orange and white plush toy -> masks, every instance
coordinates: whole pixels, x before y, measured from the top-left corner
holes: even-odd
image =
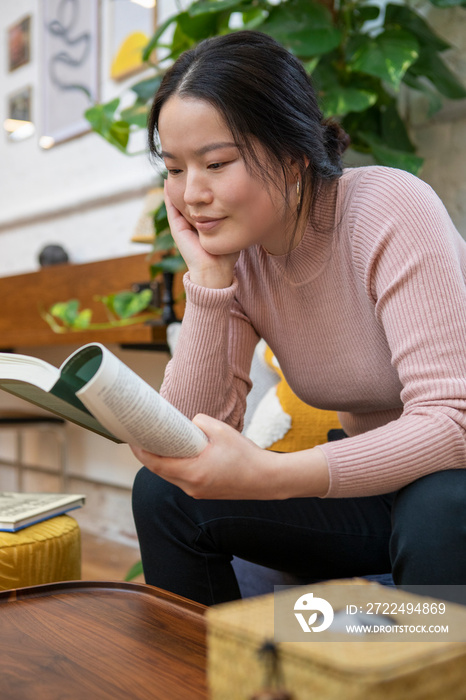
[[[332,429],[342,429],[336,412],[317,409],[304,403],[296,396],[287,383],[276,359],[264,340],[260,340],[256,347],[251,369],[252,388],[247,399],[244,434],[260,447],[283,452],[288,452],[308,449],[328,441],[328,432]],[[175,348],[181,326],[180,322],[171,324],[167,328],[167,342],[172,354]]]
[[[261,377],[272,372],[275,374],[275,383],[267,389],[259,401],[256,400],[253,412],[249,415],[244,434],[262,448],[285,452],[291,452],[310,448],[328,441],[328,432],[332,429],[342,429],[336,412],[317,409],[302,402],[294,393],[286,382],[277,360],[264,341],[260,341],[256,349],[251,375],[255,386],[261,383]],[[249,399],[253,394],[256,388],[252,388]]]

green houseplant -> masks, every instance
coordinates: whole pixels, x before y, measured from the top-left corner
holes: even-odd
[[[230,32],[238,28],[254,28],[272,35],[297,56],[312,76],[318,89],[324,114],[338,118],[350,135],[352,148],[363,153],[371,153],[377,162],[417,172],[422,163],[409,136],[407,125],[400,111],[399,97],[401,88],[420,92],[428,98],[430,116],[441,107],[443,98],[456,99],[466,98],[466,89],[447,66],[441,55],[451,46],[436,34],[421,14],[407,3],[399,4],[388,3],[384,9],[368,0],[341,0],[337,2],[310,0],[283,0],[272,3],[268,0],[197,0],[186,9],[168,18],[158,29],[145,49],[144,58],[154,74],[130,86],[134,97],[132,105],[120,110],[120,99],[92,106],[85,114],[93,129],[124,153],[131,153],[131,136],[134,131],[145,128],[150,102],[168,66],[185,50],[207,37]],[[466,7],[465,0],[430,0],[431,4],[441,8]]]
[[[325,116],[337,118],[350,136],[352,150],[371,156],[378,163],[418,173],[423,161],[410,137],[408,124],[402,113],[400,95],[409,90],[424,95],[429,117],[440,109],[443,99],[466,99],[466,89],[445,63],[442,54],[451,46],[436,34],[423,16],[423,11],[431,5],[441,8],[466,7],[466,0],[426,0],[417,10],[406,1],[401,4],[389,3],[383,8],[369,0],[218,0],[197,0],[184,9],[173,15],[160,25],[144,50],[144,59],[151,74],[131,86],[132,104],[121,110],[119,97],[104,104],[96,104],[86,111],[86,116],[93,130],[122,152],[129,155],[133,154],[132,135],[145,128],[151,101],[167,68],[180,54],[205,38],[234,31],[239,28],[257,29],[273,36],[298,57],[314,80]],[[154,250],[164,252],[163,258],[150,268],[152,277],[163,271],[176,272],[183,268],[183,262],[177,252],[169,231],[164,204],[154,214]]]
[[[160,314],[160,309],[152,307],[152,301],[153,295],[151,289],[143,289],[142,291],[136,292],[129,290],[125,290],[105,296],[96,297],[95,301],[101,302],[106,310],[107,322],[92,322],[92,310],[88,308],[81,309],[79,300],[73,299],[63,302],[56,302],[47,310],[41,309],[41,315],[55,333],[64,333],[72,331],[95,330],[102,330],[111,328],[127,326],[152,320]]]

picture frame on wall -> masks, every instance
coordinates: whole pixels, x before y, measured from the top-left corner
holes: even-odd
[[[26,122],[32,122],[32,90],[31,86],[27,86],[8,96],[7,118],[11,120]]]
[[[33,122],[32,107],[32,86],[26,86],[21,89],[7,96],[7,101],[6,118],[4,122],[4,129],[7,135],[9,141],[18,142],[30,137],[35,133],[35,126]]]
[[[142,58],[143,50],[156,30],[157,17],[155,0],[146,0],[139,2],[135,0],[111,0],[111,16],[110,61],[109,74],[111,79],[115,81],[121,81],[145,69],[147,65]]]
[[[38,144],[43,148],[48,148],[90,131],[90,126],[84,116],[85,111],[99,99],[99,0],[41,0],[40,34],[41,52],[41,136]]]
[[[30,61],[31,55],[31,16],[28,15],[11,26],[7,30],[8,64],[8,71],[13,72]]]

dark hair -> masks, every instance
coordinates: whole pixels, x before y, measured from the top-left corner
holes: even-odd
[[[260,32],[245,30],[204,40],[198,46],[183,53],[166,73],[155,96],[148,121],[150,153],[159,159],[158,123],[161,110],[168,99],[175,95],[200,99],[210,103],[220,111],[248,167],[259,172],[264,180],[277,184],[274,177],[277,170],[286,178],[292,162],[300,171],[302,199],[308,202],[311,214],[317,196],[323,186],[338,179],[342,172],[341,156],[349,141],[348,137],[336,122],[324,121],[312,83],[300,61],[269,36]],[[262,145],[275,168],[264,172],[254,148],[255,139]]]

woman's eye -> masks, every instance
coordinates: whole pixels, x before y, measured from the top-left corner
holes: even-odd
[[[222,162],[218,162],[220,163],[213,163],[208,166],[209,168],[214,170],[218,169],[224,165],[226,164]]]
[[[180,173],[182,171],[179,169],[168,169],[168,173],[172,175],[176,175]]]

